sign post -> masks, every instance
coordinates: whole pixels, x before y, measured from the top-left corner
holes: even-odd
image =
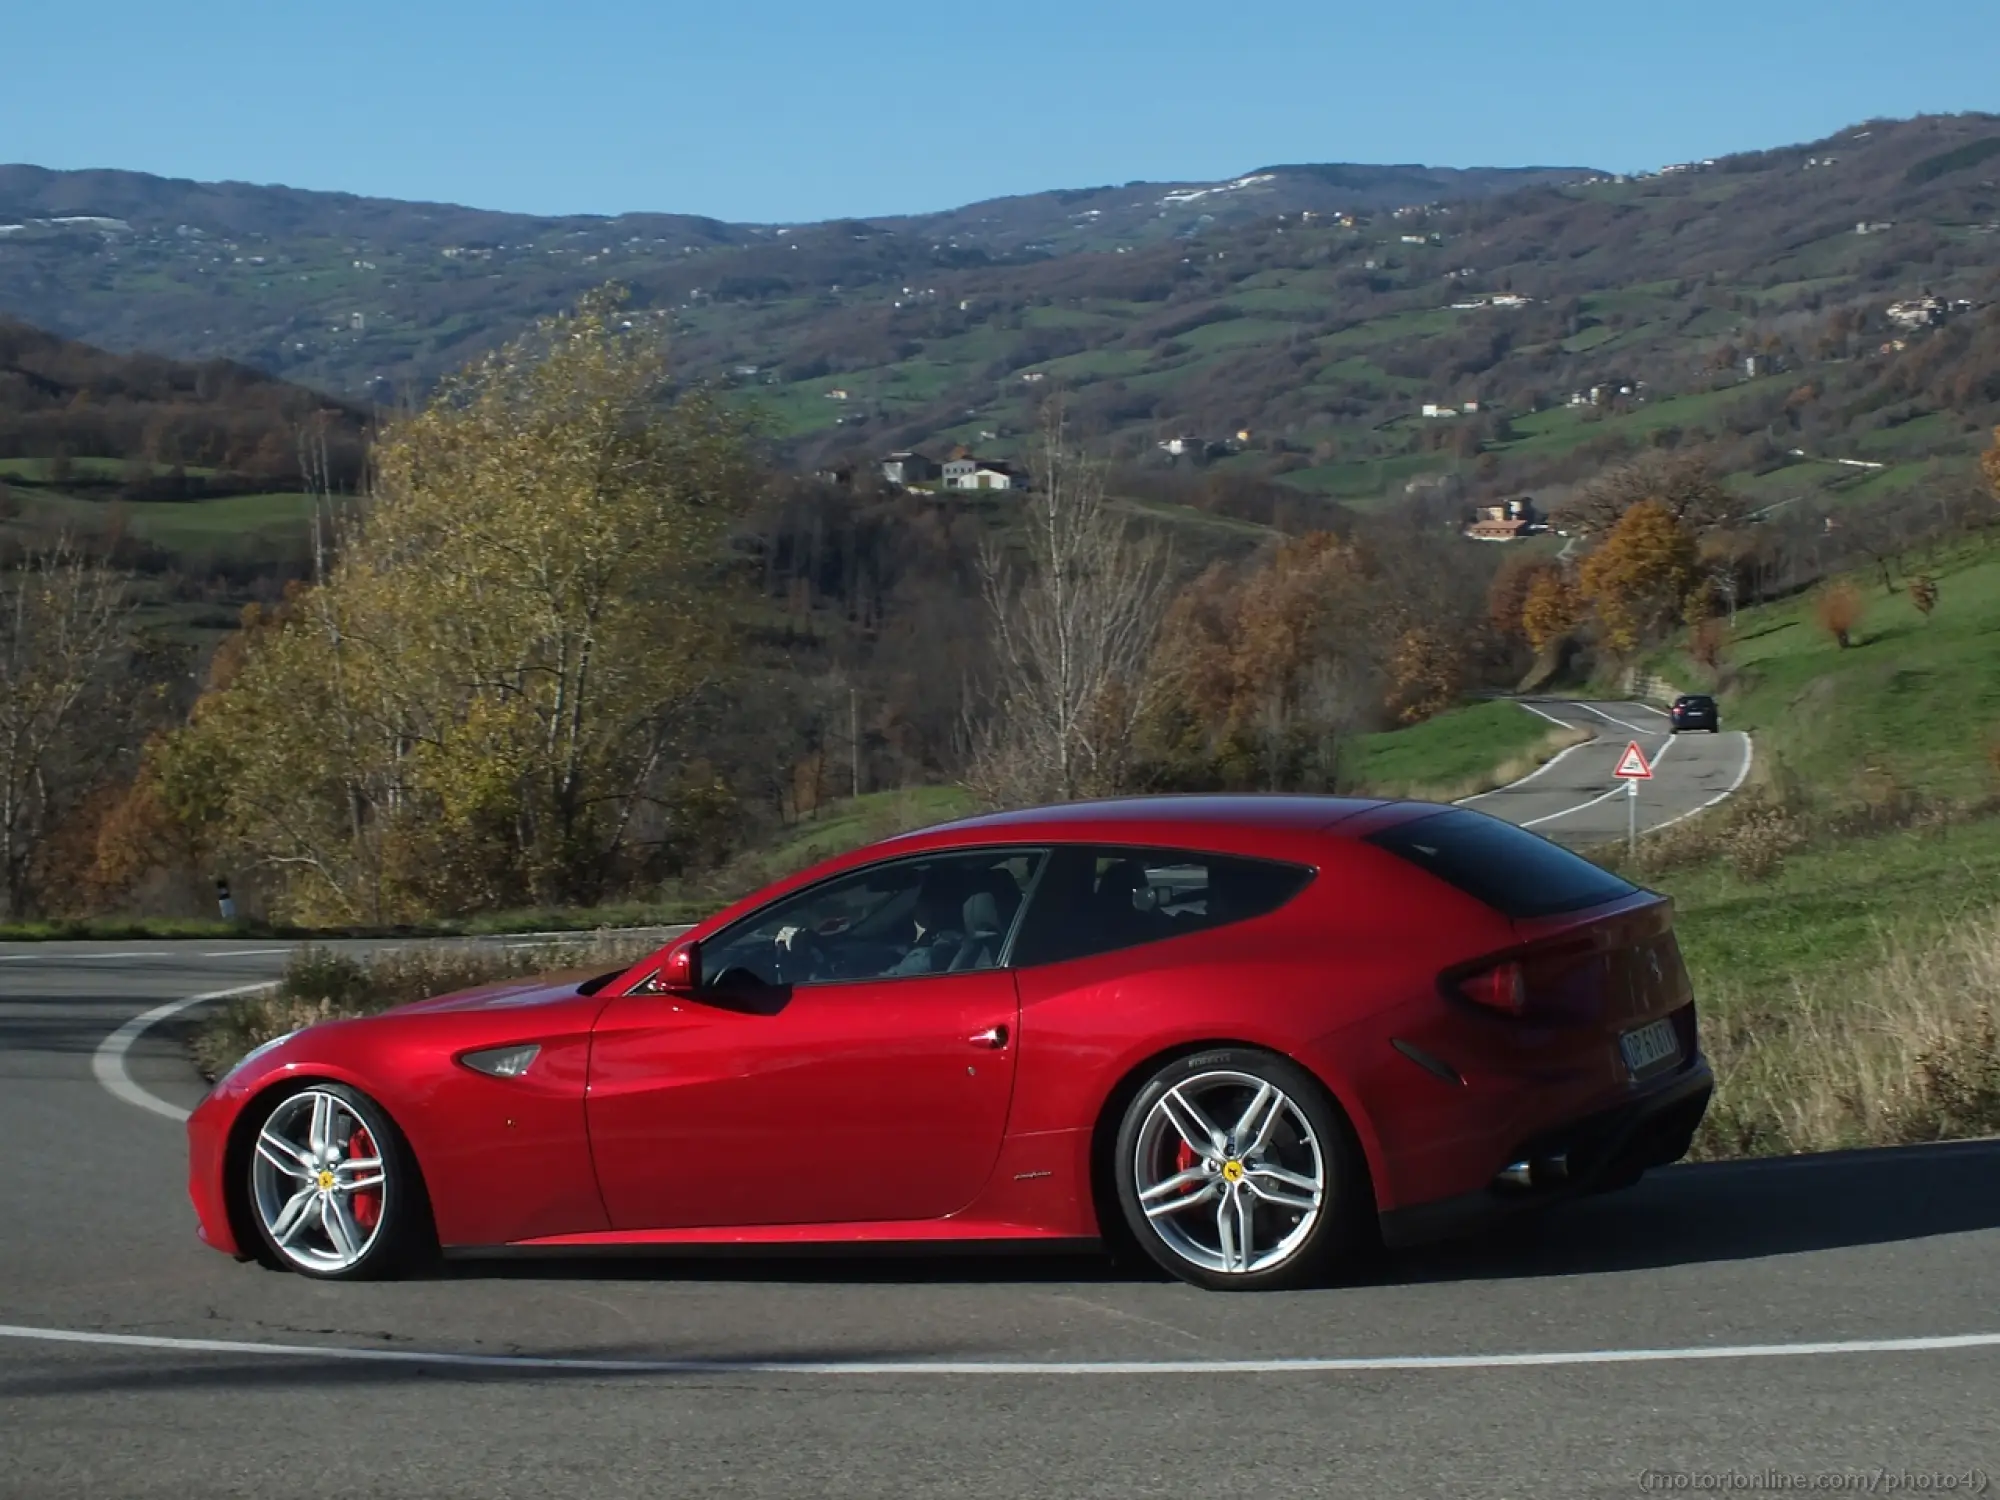
[[[1628,852],[1636,858],[1638,795],[1640,781],[1653,778],[1653,771],[1638,741],[1629,742],[1614,771],[1614,777],[1626,781],[1628,812]]]

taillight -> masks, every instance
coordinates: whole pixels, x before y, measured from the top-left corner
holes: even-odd
[[[1528,992],[1525,973],[1520,963],[1509,961],[1458,978],[1453,987],[1465,998],[1484,1007],[1517,1017],[1525,1013]]]

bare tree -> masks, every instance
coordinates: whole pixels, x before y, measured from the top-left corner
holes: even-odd
[[[124,577],[103,566],[65,538],[26,558],[12,576],[0,576],[0,892],[10,913],[18,916],[34,907],[33,873],[36,851],[118,738],[96,720],[120,715],[119,669],[127,654],[131,608]]]
[[[1582,484],[1562,504],[1557,514],[1567,529],[1587,536],[1602,537],[1631,506],[1647,499],[1663,504],[1674,519],[1699,535],[1735,523],[1743,506],[1719,481],[1710,458],[1702,452],[1655,452],[1608,469]]]
[[[994,660],[994,689],[975,730],[970,778],[975,790],[992,803],[1072,799],[1124,790],[1138,726],[1154,693],[1151,656],[1170,587],[1168,553],[1156,537],[1138,535],[1108,502],[1105,467],[1072,444],[1060,398],[1045,407],[1025,505],[1025,565],[1017,568],[996,544],[985,545],[979,558],[982,593],[989,614]]]

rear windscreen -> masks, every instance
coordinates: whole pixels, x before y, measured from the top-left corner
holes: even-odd
[[[1455,809],[1413,819],[1367,836],[1366,841],[1421,867],[1507,917],[1524,919],[1573,911],[1623,898],[1637,889],[1584,858],[1512,824],[1474,811]]]

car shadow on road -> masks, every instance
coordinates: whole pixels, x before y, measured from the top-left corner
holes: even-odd
[[[1631,1189],[1523,1214],[1461,1240],[1380,1254],[1346,1284],[1382,1285],[1592,1274],[1749,1259],[1912,1240],[2000,1227],[2000,1139],[1683,1166],[1659,1170]],[[956,1252],[916,1246],[893,1252],[767,1250],[724,1256],[681,1253],[476,1259],[446,1262],[444,1279],[487,1279],[858,1284],[1097,1284],[1167,1279],[1140,1256],[1041,1252]]]
[[[1677,1166],[1655,1171],[1632,1189],[1553,1206],[1545,1213],[1523,1214],[1477,1237],[1386,1255],[1370,1279],[1393,1283],[1576,1275],[1730,1261],[1917,1240],[2000,1227],[2000,1139]]]

